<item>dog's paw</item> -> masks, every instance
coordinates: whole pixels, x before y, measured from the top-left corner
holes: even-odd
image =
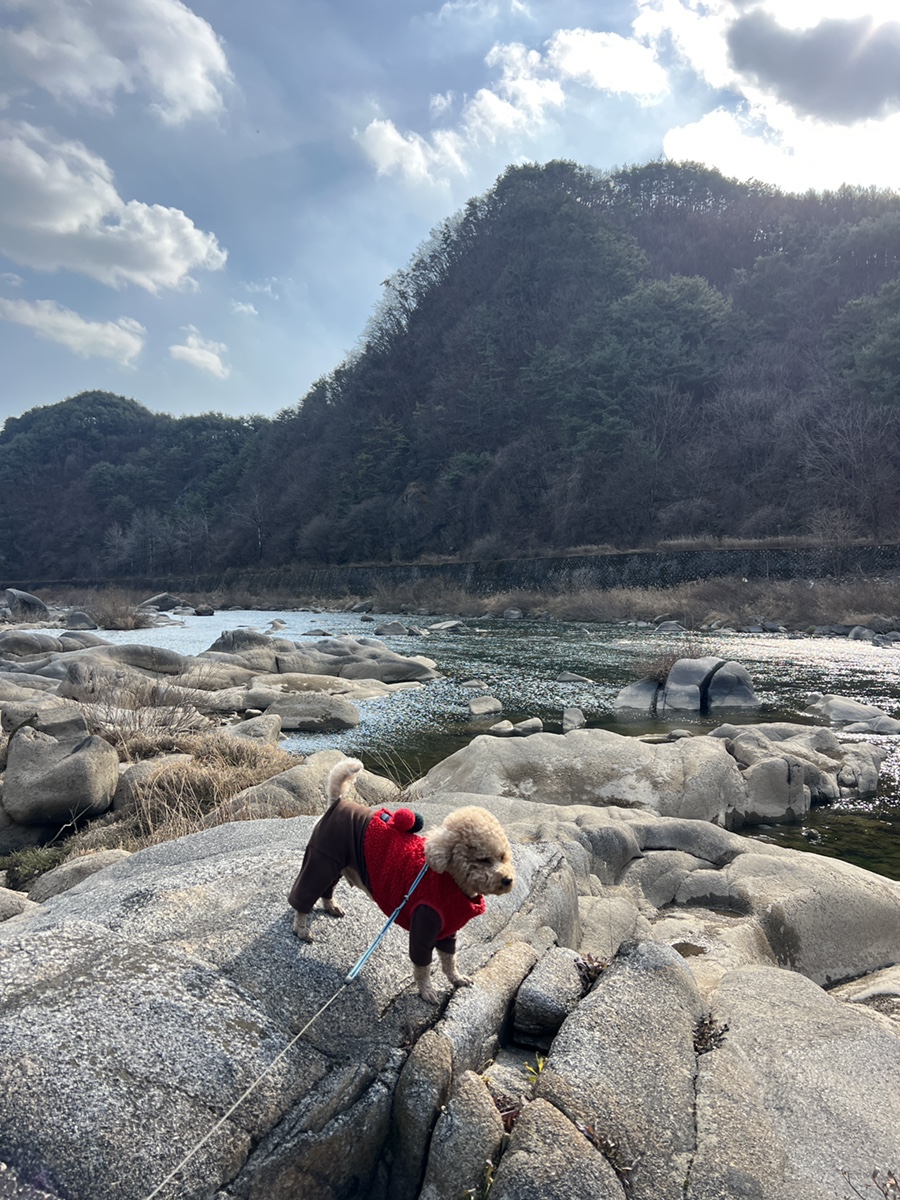
[[[314,939],[308,928],[306,916],[299,913],[295,915],[292,928],[294,935],[300,940],[306,942],[312,942]]]
[[[337,918],[344,917],[345,913],[344,909],[332,901],[323,901],[324,910],[327,915]]]
[[[440,1003],[440,997],[434,988],[429,984],[419,985],[419,996],[425,1001],[430,1004],[436,1005]]]
[[[455,975],[449,982],[455,987],[470,987],[474,985],[474,980],[472,977],[460,975]]]

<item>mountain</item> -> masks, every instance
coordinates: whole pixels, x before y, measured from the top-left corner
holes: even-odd
[[[7,576],[107,575],[307,562],[388,561],[427,555],[512,556],[594,545],[634,547],[687,535],[892,537],[900,477],[900,194],[855,188],[793,196],[761,184],[736,182],[699,165],[662,162],[610,173],[555,162],[509,168],[492,189],[436,228],[408,265],[389,279],[355,353],[275,419],[159,416],[124,398],[88,392],[7,421],[0,435],[0,565]]]

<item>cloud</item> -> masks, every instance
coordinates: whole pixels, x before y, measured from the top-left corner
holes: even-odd
[[[224,49],[210,25],[178,0],[8,0],[9,6],[27,16],[22,25],[0,31],[0,62],[5,68],[4,74],[39,86],[59,100],[79,102],[111,110],[116,93],[142,93],[151,97],[151,107],[166,124],[178,125],[192,117],[216,115],[223,107],[222,87],[232,79]]]
[[[187,335],[184,344],[174,344],[169,347],[170,356],[174,359],[186,362],[222,380],[229,376],[230,368],[222,362],[222,355],[228,352],[225,344],[204,340],[195,326],[188,326],[184,328]]]
[[[116,288],[133,283],[152,292],[193,282],[189,273],[195,269],[219,270],[227,260],[214,235],[202,231],[179,209],[122,200],[116,189],[109,166],[80,142],[60,140],[54,133],[24,123],[0,122],[0,191],[5,199],[0,211],[0,251],[17,263],[46,271],[64,269],[77,272]]]
[[[650,48],[616,34],[579,29],[558,30],[545,45],[545,55],[518,42],[495,44],[483,61],[498,76],[490,87],[481,88],[463,105],[456,128],[437,128],[427,137],[415,132],[402,133],[389,118],[377,117],[355,137],[380,174],[398,172],[414,183],[432,183],[451,174],[466,175],[470,151],[475,147],[530,138],[540,132],[569,101],[564,85],[581,85],[601,92],[632,95],[644,104],[656,101],[668,90],[667,77]],[[432,97],[432,115],[438,115],[448,107],[443,97]]]
[[[900,22],[877,23],[870,17],[822,20],[810,29],[787,29],[766,11],[754,10],[738,18],[726,32],[733,68],[803,114],[842,124],[880,117],[900,108]]]
[[[879,122],[871,121],[852,126],[835,126],[798,117],[788,106],[769,105],[765,109],[749,104],[739,113],[718,109],[702,117],[699,121],[670,130],[664,140],[664,153],[672,159],[700,161],[714,165],[723,173],[743,179],[755,178],[791,191],[835,189],[848,182],[891,188],[896,188],[896,163],[895,148],[900,137],[900,113]]]
[[[100,357],[112,359],[129,367],[144,347],[146,330],[132,318],[123,317],[111,322],[96,322],[87,320],[75,312],[51,300],[42,300],[33,302],[0,298],[0,318],[28,327],[41,337],[61,344],[83,357]]]
[[[658,62],[652,50],[636,41],[624,38],[614,33],[598,32],[582,28],[557,31],[547,44],[547,60],[561,78],[574,80],[596,89],[621,94],[629,94],[648,102],[656,101],[669,91],[668,76]]]
[[[258,316],[258,311],[252,303],[249,303],[233,300],[231,306],[233,313],[239,315]]]
[[[0,283],[1,283],[8,287],[19,287],[23,282],[22,277],[15,273],[11,272],[0,272]]]
[[[489,25],[506,16],[530,16],[528,5],[521,0],[446,0],[437,13],[437,21],[462,21],[484,25]]]

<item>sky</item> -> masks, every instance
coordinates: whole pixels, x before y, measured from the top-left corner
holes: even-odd
[[[0,420],[92,388],[130,396],[156,412],[270,416],[300,401],[314,381],[337,367],[357,347],[390,275],[405,266],[436,225],[487,190],[509,164],[566,158],[604,171],[664,158],[702,162],[738,179],[759,179],[794,192],[853,184],[900,189],[900,7],[892,0],[351,0],[0,0]]]

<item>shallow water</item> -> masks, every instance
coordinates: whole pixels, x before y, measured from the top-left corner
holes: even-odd
[[[832,692],[881,707],[893,716],[900,715],[900,651],[837,638],[792,639],[770,635],[713,633],[689,635],[692,655],[699,640],[703,653],[736,660],[749,670],[763,707],[757,712],[700,717],[686,713],[661,719],[616,713],[612,703],[619,690],[636,677],[636,665],[688,638],[681,634],[660,634],[651,628],[483,618],[466,621],[467,634],[436,633],[427,638],[386,636],[380,640],[399,653],[432,657],[443,677],[420,688],[359,704],[361,725],[342,734],[292,736],[283,745],[301,754],[336,747],[404,781],[417,777],[499,719],[470,720],[467,701],[479,693],[460,685],[476,678],[504,705],[504,717],[514,721],[537,715],[549,731],[560,731],[563,707],[581,707],[590,725],[629,735],[683,728],[702,733],[721,724],[781,720],[804,722],[803,709],[810,691]],[[900,737],[870,737],[888,749],[878,797],[855,805],[845,801],[812,812],[806,826],[772,826],[758,832],[760,837],[805,850],[839,857],[900,880]],[[217,613],[213,618],[185,617],[182,625],[102,634],[111,641],[159,645],[192,655],[210,647],[222,630],[246,627],[267,631],[274,619],[286,623],[280,635],[303,643],[314,629],[338,635],[374,637],[375,624],[391,616],[374,614],[374,623],[356,613],[246,611]],[[591,683],[560,683],[555,680],[563,670],[585,675]],[[809,841],[803,831],[821,836],[818,842]],[[439,618],[410,618],[427,625]]]

